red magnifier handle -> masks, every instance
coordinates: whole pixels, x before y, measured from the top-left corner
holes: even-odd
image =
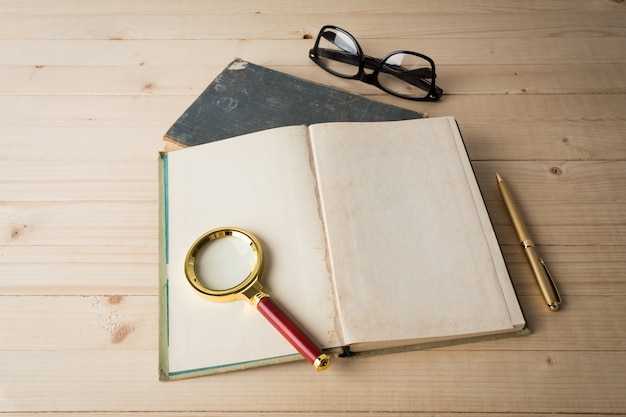
[[[330,364],[330,357],[321,350],[311,339],[269,296],[264,296],[256,305],[258,310],[304,357],[310,363],[319,371],[326,369]]]

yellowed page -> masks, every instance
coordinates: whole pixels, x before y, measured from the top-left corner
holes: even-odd
[[[508,331],[523,325],[523,319],[468,160],[452,117],[408,121],[354,124],[340,123],[311,126],[311,137],[337,299],[345,342],[349,344],[404,340],[408,343]]]
[[[173,373],[258,360],[297,353],[294,348],[247,302],[213,303],[200,297],[186,280],[184,273],[184,259],[189,248],[200,235],[214,228],[225,226],[235,226],[247,229],[260,239],[266,259],[266,267],[262,282],[266,291],[280,304],[321,344],[327,347],[339,345],[334,328],[334,308],[330,281],[325,259],[325,243],[316,197],[314,176],[310,166],[306,127],[287,127],[258,133],[172,152],[167,155],[168,289],[169,341],[169,372]]]

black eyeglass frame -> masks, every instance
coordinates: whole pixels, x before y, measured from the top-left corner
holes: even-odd
[[[392,95],[405,99],[417,101],[438,101],[443,94],[443,90],[435,84],[436,79],[435,64],[430,57],[413,51],[403,50],[393,51],[381,59],[365,55],[361,47],[355,38],[345,30],[333,25],[326,25],[320,29],[314,46],[309,52],[309,58],[326,71],[341,78],[357,80],[374,86]],[[323,63],[319,53],[319,44],[323,35],[329,28],[350,37],[357,49],[357,56],[353,53],[331,50],[325,50],[326,55],[334,55],[333,60],[353,65],[358,65],[358,72],[354,75],[347,75],[334,71]],[[399,67],[393,75],[410,83],[417,86],[426,92],[426,96],[420,97],[406,96],[390,90],[383,86],[378,80],[379,73],[395,71],[393,67]],[[386,60],[396,54],[406,54],[415,56],[425,60],[431,65],[431,69],[406,70],[399,66],[382,65]],[[420,74],[420,70],[430,72],[427,74]],[[374,71],[370,73],[365,72],[366,68]],[[358,62],[353,61],[358,57]]]

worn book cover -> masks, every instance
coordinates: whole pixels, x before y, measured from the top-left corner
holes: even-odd
[[[165,134],[165,140],[187,147],[277,127],[293,125],[307,125],[326,122],[388,121],[421,118],[424,114],[371,100],[345,91],[313,82],[241,60],[234,60],[221,73],[177,120]]]
[[[268,291],[326,352],[352,356],[431,347],[524,333],[526,324],[455,120],[451,117],[388,122],[334,123],[277,128],[162,154],[161,173],[161,379],[175,379],[229,371],[299,359],[301,355],[247,302],[213,303],[197,295],[184,275],[185,255],[195,240],[206,231],[223,226],[243,227],[258,236],[268,256],[263,282]]]

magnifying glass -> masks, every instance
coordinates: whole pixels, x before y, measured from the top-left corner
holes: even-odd
[[[326,369],[330,364],[330,356],[324,353],[316,344],[263,290],[260,280],[264,268],[263,253],[260,243],[256,237],[243,229],[232,227],[224,227],[209,231],[198,238],[189,249],[185,261],[185,274],[192,287],[204,297],[211,301],[220,302],[228,302],[236,300],[248,300],[314,367],[318,371]]]

